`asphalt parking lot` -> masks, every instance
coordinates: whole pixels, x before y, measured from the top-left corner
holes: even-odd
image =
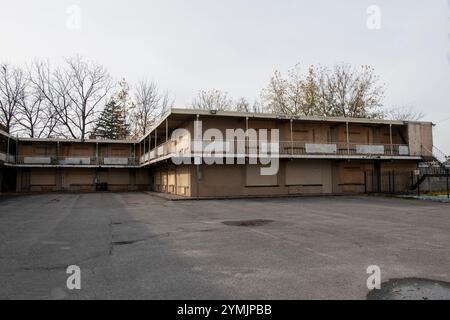
[[[194,201],[170,201],[144,193],[106,193],[102,194],[58,194],[26,196],[0,199],[0,299],[30,298],[35,299],[365,299],[368,293],[366,268],[371,265],[380,266],[382,280],[416,278],[450,281],[450,205],[442,203],[366,196]],[[81,270],[81,289],[69,291],[66,287],[68,265],[78,265]]]

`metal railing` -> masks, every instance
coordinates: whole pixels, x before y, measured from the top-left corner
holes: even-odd
[[[328,155],[351,156],[359,155],[368,157],[373,156],[409,156],[409,149],[407,145],[391,144],[345,143],[346,142],[328,143],[317,143],[301,141],[282,141],[273,144],[254,141],[235,140],[234,143],[220,140],[216,142],[221,145],[220,149],[224,154],[233,150],[232,154],[242,156],[242,151],[245,151],[245,156],[264,154],[276,154],[281,156],[318,155]],[[189,157],[193,155],[194,145],[193,141],[189,147],[184,146],[177,146],[176,141],[167,141],[157,146],[150,151],[137,158],[125,154],[121,155],[98,156],[80,155],[59,156],[53,155],[20,155],[15,159],[9,159],[18,164],[41,165],[82,166],[133,166],[157,160],[172,155],[176,154]],[[202,140],[203,144],[202,151],[211,142]],[[273,146],[277,146],[277,152],[271,150]]]
[[[380,144],[358,143],[335,142],[325,143],[318,143],[294,141],[280,141],[280,155],[289,155],[293,156],[300,155],[345,155],[352,156],[356,155],[373,156],[410,156],[408,145],[394,144]]]
[[[18,155],[15,163],[22,165],[35,165],[78,166],[94,166],[98,165],[102,166],[122,166],[135,165],[139,162],[133,157],[127,156],[98,156],[100,157],[85,155],[78,155],[80,156],[72,155],[66,156],[44,155]]]
[[[214,147],[215,155],[222,153],[224,154],[243,155],[247,156],[263,154],[278,154],[282,156],[315,155],[328,155],[353,156],[358,155],[370,157],[371,156],[410,156],[408,145],[394,144],[380,144],[335,142],[325,143],[317,143],[301,141],[281,141],[274,144],[278,151],[272,152],[273,144],[269,142],[263,143],[256,141],[235,140],[234,142],[230,142],[223,140],[217,140]],[[158,146],[140,157],[141,164],[155,160],[173,154],[184,156],[191,156],[195,155],[195,141],[193,140],[189,148],[184,148],[181,152],[174,141],[168,141]],[[202,150],[205,151],[205,147],[214,141],[197,141],[202,143]]]
[[[0,161],[6,163],[15,163],[15,156],[10,154],[8,154],[5,152],[0,152]]]
[[[140,157],[139,161],[141,164],[162,158],[167,156],[173,153],[175,153],[176,149],[176,143],[173,141],[168,141],[159,145],[148,152],[147,152]]]

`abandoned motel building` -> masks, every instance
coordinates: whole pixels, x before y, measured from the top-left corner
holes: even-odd
[[[172,108],[139,140],[105,140],[95,139],[79,140],[44,138],[17,138],[0,129],[0,179],[3,192],[65,192],[128,191],[150,191],[192,198],[225,197],[273,196],[312,194],[334,194],[388,192],[409,192],[420,179],[418,171],[420,164],[433,161],[433,124],[429,122],[380,120],[370,119],[322,117],[293,117],[262,113],[250,113]],[[172,158],[174,154],[181,155],[185,158],[194,158],[193,143],[196,127],[200,120],[203,129],[216,128],[225,134],[227,129],[255,130],[266,129],[269,137],[271,130],[278,129],[279,137],[278,150],[279,169],[273,175],[261,175],[261,169],[264,165],[250,161],[249,138],[245,138],[245,153],[233,156],[242,158],[234,164],[209,164],[193,162],[175,163]],[[172,139],[172,132],[183,128],[188,137],[179,136]]]

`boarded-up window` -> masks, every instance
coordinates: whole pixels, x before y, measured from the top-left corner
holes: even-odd
[[[287,162],[286,167],[286,185],[323,185],[323,176],[325,168],[323,162],[309,161],[304,161],[300,162]],[[326,173],[330,174],[328,171]]]
[[[293,132],[293,139],[297,141],[312,142],[314,139],[312,130],[304,129],[294,129]]]
[[[33,185],[55,185],[55,172],[52,170],[32,170],[31,173],[30,180],[30,184]]]
[[[136,184],[149,184],[149,175],[147,170],[145,168],[144,170],[140,170],[136,171]]]
[[[110,170],[109,175],[109,183],[112,184],[116,184],[125,185],[130,183],[130,179],[129,170]]]
[[[185,167],[177,167],[177,185],[180,186],[185,187],[189,187],[190,183],[190,178],[189,167]]]
[[[130,155],[130,151],[129,147],[125,146],[115,146],[110,148],[110,156],[123,157],[129,157]]]
[[[363,184],[364,182],[364,172],[362,167],[358,166],[346,166],[342,169],[341,174],[341,184]]]
[[[34,152],[33,152],[35,156],[43,156],[47,155],[47,148],[44,146],[35,146],[34,148]]]
[[[155,171],[155,175],[154,176],[155,180],[154,181],[156,185],[162,184],[161,183],[161,174],[160,170],[156,170],[158,171]]]
[[[91,156],[92,154],[89,147],[76,146],[72,148],[71,153],[72,156]]]
[[[67,179],[69,185],[75,184],[84,185],[89,185],[93,183],[94,174],[93,171],[89,170],[77,170],[73,171],[69,171]]]
[[[257,165],[250,165],[246,166],[246,186],[250,187],[253,186],[277,186],[278,184],[278,174],[274,175],[261,175],[261,166]]]
[[[190,195],[190,179],[191,177],[190,172],[190,168],[186,166],[180,166],[176,168],[176,180],[177,186],[176,193],[180,195]]]

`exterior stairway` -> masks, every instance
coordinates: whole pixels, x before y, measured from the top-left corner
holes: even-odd
[[[432,152],[429,152],[433,155],[427,159],[419,164],[419,176],[417,181],[411,186],[411,190],[415,190],[420,187],[420,185],[424,182],[426,178],[431,177],[447,177],[450,172],[450,157],[443,152],[434,146]]]

